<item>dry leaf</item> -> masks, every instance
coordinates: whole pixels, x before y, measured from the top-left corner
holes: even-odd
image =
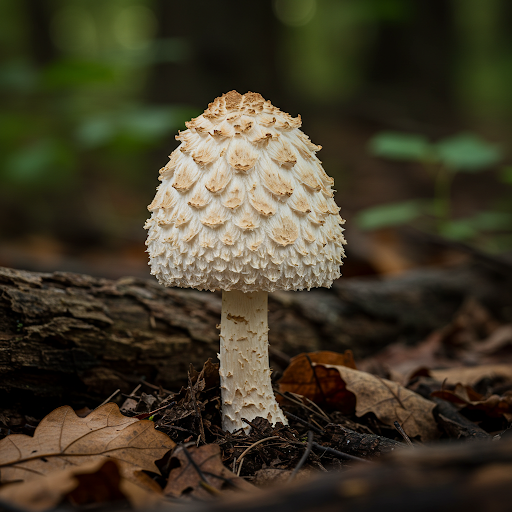
[[[129,501],[132,506],[140,507],[158,503],[162,492],[150,492],[142,488],[120,475],[119,468],[113,460],[108,460],[66,468],[65,470],[52,472],[47,476],[39,476],[27,482],[8,484],[0,487],[0,500],[7,502],[27,510],[37,512],[52,509],[63,503],[69,503],[73,505],[88,505],[102,503],[112,503],[118,501]],[[158,485],[151,481],[159,489]]]
[[[457,405],[462,408],[482,410],[487,416],[495,418],[504,416],[508,421],[512,416],[512,395],[508,394],[503,396],[493,395],[486,398],[475,391],[469,386],[457,384],[453,390],[442,390],[433,392],[431,396],[443,399]]]
[[[512,365],[502,364],[496,364],[494,365],[485,365],[469,367],[461,367],[439,370],[430,370],[429,373],[435,379],[441,382],[454,385],[458,383],[471,386],[475,384],[483,378],[502,378],[507,381],[512,381]]]
[[[63,406],[53,411],[42,420],[32,437],[24,435],[10,435],[0,441],[0,479],[1,483],[28,481],[51,472],[65,469],[69,467],[113,459],[118,465],[122,476],[127,478],[142,487],[148,488],[148,480],[142,470],[160,473],[154,462],[163,456],[176,445],[168,436],[155,430],[153,422],[126,417],[121,414],[116,404],[109,403],[98,408],[84,418],[79,418],[69,406]]]
[[[295,356],[278,384],[281,392],[290,391],[304,396],[319,404],[325,403],[343,411],[355,411],[359,417],[372,411],[385,425],[393,426],[394,421],[398,421],[410,437],[419,437],[423,440],[436,439],[439,435],[432,411],[436,405],[432,402],[398,384],[355,369],[351,352],[347,351],[344,355],[331,352],[319,352]]]
[[[33,479],[29,482],[15,483],[5,485],[0,488],[0,500],[20,507],[32,511],[41,511],[54,508],[63,501],[65,495],[73,490],[77,487],[78,483],[73,474],[70,470],[55,471],[50,477],[40,476]],[[90,465],[86,465],[72,469],[86,472],[90,470]]]
[[[495,329],[488,338],[480,342],[475,348],[478,353],[483,354],[496,354],[508,349],[509,349],[512,344],[512,324],[506,324]]]
[[[322,351],[305,354],[300,354],[292,359],[279,382],[279,389],[281,393],[288,391],[305,396],[318,404],[336,405],[339,409],[343,404],[347,410],[353,410],[355,403],[354,395],[346,391],[345,386],[336,370],[329,370],[325,365],[346,366],[352,368],[356,368],[351,350],[347,350],[344,354],[327,351]]]
[[[371,412],[375,414],[379,420],[392,427],[394,421],[398,421],[410,437],[419,437],[425,441],[439,437],[439,432],[433,416],[434,403],[407,389],[395,382],[380,378],[370,374],[342,366],[323,365],[327,368],[331,368],[338,371],[348,390],[356,396],[356,415],[360,417]]]
[[[219,491],[227,486],[244,490],[254,490],[253,486],[227,469],[222,463],[219,444],[209,444],[199,447],[192,446],[186,450],[204,476],[204,482],[197,470],[191,462],[184,449],[179,447],[173,455],[170,462],[177,462],[181,465],[170,472],[168,481],[163,494],[174,497],[179,497],[185,494],[200,498],[212,497],[212,493],[206,487],[214,488]]]

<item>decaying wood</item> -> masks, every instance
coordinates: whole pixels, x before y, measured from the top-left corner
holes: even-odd
[[[189,362],[200,368],[208,357],[215,358],[218,350],[218,329],[221,307],[220,295],[192,290],[164,288],[151,279],[122,278],[116,281],[63,272],[40,273],[0,268],[0,388],[11,401],[35,396],[52,398],[52,405],[103,399],[117,389],[128,394],[141,379],[172,389],[186,381]],[[411,342],[420,340],[431,331],[446,324],[467,297],[478,293],[481,301],[494,300],[500,304],[507,304],[500,298],[507,289],[502,279],[468,267],[445,270],[424,270],[393,279],[341,279],[330,289],[319,289],[308,292],[279,292],[271,294],[269,304],[270,344],[290,356],[303,351],[327,349],[341,352],[350,347],[358,357],[368,355],[399,339]]]
[[[391,439],[376,435],[359,433],[338,424],[330,424],[325,427],[326,433],[331,436],[330,444],[338,449],[350,454],[367,459],[372,459],[400,448],[404,448],[405,444]]]
[[[465,417],[457,410],[453,404],[444,400],[437,398],[433,398],[433,400],[437,405],[434,413],[437,418],[438,425],[447,433],[450,438],[485,439],[491,440],[492,436],[476,424]]]

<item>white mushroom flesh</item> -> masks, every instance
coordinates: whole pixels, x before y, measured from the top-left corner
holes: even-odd
[[[223,428],[231,432],[241,428],[249,429],[243,419],[251,421],[258,417],[266,418],[273,425],[279,422],[287,424],[286,418],[276,401],[272,388],[268,354],[268,349],[267,292],[259,292],[245,293],[237,291],[223,292],[219,359],[221,363],[220,373],[221,385]]]

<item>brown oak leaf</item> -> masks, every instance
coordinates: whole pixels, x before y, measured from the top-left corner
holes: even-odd
[[[435,403],[402,386],[398,383],[381,378],[368,373],[341,366],[324,365],[325,367],[337,370],[347,389],[356,396],[356,415],[360,417],[370,412],[375,414],[378,419],[387,425],[393,426],[394,421],[398,421],[409,437],[420,437],[424,442],[439,437],[439,432],[433,414]]]
[[[347,350],[344,354],[328,351],[322,351],[300,354],[293,358],[279,381],[279,389],[282,394],[287,391],[305,396],[317,404],[335,405],[339,409],[353,410],[355,403],[354,395],[347,391],[337,371],[321,365],[345,366],[356,369],[351,350]]]
[[[18,434],[8,436],[0,441],[0,482],[4,483],[25,481],[29,481],[39,476],[83,464],[91,464],[99,461],[114,460],[119,468],[120,474],[141,487],[148,488],[148,480],[142,470],[160,473],[154,462],[163,456],[176,445],[168,436],[155,430],[153,422],[122,416],[116,404],[109,403],[100,407],[83,418],[79,418],[69,406],[59,407],[43,418],[32,437]]]
[[[46,476],[39,476],[29,481],[8,484],[0,487],[0,500],[10,503],[27,510],[37,512],[53,509],[65,503],[76,506],[118,502],[127,500],[134,508],[145,507],[151,504],[156,506],[162,499],[161,488],[147,476],[149,485],[157,488],[152,491],[143,488],[120,475],[118,465],[113,460],[99,461],[94,463],[68,467],[61,471],[55,471]]]
[[[194,446],[185,449],[180,447],[175,451],[171,459],[171,463],[178,463],[179,467],[174,468],[170,473],[167,485],[164,490],[164,494],[173,497],[179,497],[185,494],[204,499],[212,496],[212,492],[219,491],[225,489],[253,490],[255,487],[230,471],[222,464],[220,446],[216,444],[209,444],[199,447]]]

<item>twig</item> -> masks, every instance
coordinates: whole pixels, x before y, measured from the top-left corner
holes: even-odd
[[[129,396],[128,394],[128,397],[132,397],[135,396],[136,392],[141,388],[142,384],[140,382],[136,387],[130,394]]]
[[[192,435],[196,435],[197,433],[192,431],[188,429],[173,425],[164,425],[165,428],[173,429],[181,431],[188,433]]]
[[[395,429],[400,433],[406,442],[409,446],[414,446],[408,435],[406,433],[402,426],[400,425],[398,421],[394,421],[393,426],[394,424]]]
[[[363,459],[359,457],[355,456],[327,447],[321,445],[313,441],[312,445],[315,449],[324,451],[324,453],[328,453],[342,459],[350,460],[359,461],[367,463],[370,463],[370,461]]]
[[[321,435],[326,431],[323,431],[313,425],[307,421],[293,414],[286,411],[284,411],[284,414],[288,417],[304,425],[305,426],[307,426],[313,431],[320,435]]]
[[[98,406],[93,410],[95,410],[102,406],[106,404],[117,395],[120,391],[120,389],[118,389],[113,393],[105,400]]]
[[[140,380],[141,384],[145,385],[155,390],[162,391],[168,394],[175,394],[175,393],[171,391],[161,387],[162,386],[157,386],[152,384],[148,382],[143,379]]]
[[[451,403],[436,397],[432,400],[437,404],[434,410],[435,418],[439,418],[441,426],[450,437],[460,437],[468,439],[490,439],[491,435],[461,414]]]
[[[276,439],[281,439],[281,437],[279,436],[272,436],[270,437],[264,438],[257,441],[247,448],[238,458],[234,460],[233,469],[233,473],[237,474],[236,473],[236,466],[245,456],[251,449],[260,444],[266,441]]]
[[[304,453],[288,479],[289,482],[293,480],[308,458],[312,450],[313,444],[314,435],[311,429],[308,433],[308,439],[306,449]]]
[[[258,445],[266,441],[276,439],[280,439],[280,436],[272,436],[257,441],[247,448],[237,459],[237,463],[253,448]]]
[[[322,396],[324,402],[326,402],[326,397],[325,395],[319,379],[316,373],[316,369],[311,360],[309,356],[306,353],[306,357],[311,369],[313,373],[314,378],[316,382],[316,384]]]
[[[323,429],[323,428],[314,418],[310,418],[310,421],[316,425],[318,429]]]
[[[162,410],[167,409],[177,404],[175,403],[177,402],[172,402],[168,404],[148,413],[143,413],[134,417],[141,420],[149,417],[153,415]]]
[[[257,432],[259,433],[263,433],[262,432],[261,428],[260,428],[254,424],[250,421],[244,418],[242,418],[242,421],[248,425]]]
[[[189,389],[190,395],[194,409],[196,422],[199,428],[201,439],[205,445],[206,444],[206,440],[202,418],[201,414],[198,407],[195,394],[195,390],[193,390],[193,387],[190,372],[188,374]]]
[[[325,417],[298,400],[289,392],[282,393],[277,390],[274,390],[274,392],[283,397],[287,399],[293,403],[306,409],[316,416],[317,416],[324,420],[325,421],[329,421],[330,423],[330,419],[326,419]]]
[[[303,397],[311,404],[311,406],[317,409],[319,413],[325,417],[323,418],[330,422],[332,421],[328,414],[323,410],[322,410],[320,406],[307,397]]]
[[[238,469],[236,474],[239,478],[240,475],[243,464],[243,463],[245,459],[242,459],[239,466],[238,465]]]

